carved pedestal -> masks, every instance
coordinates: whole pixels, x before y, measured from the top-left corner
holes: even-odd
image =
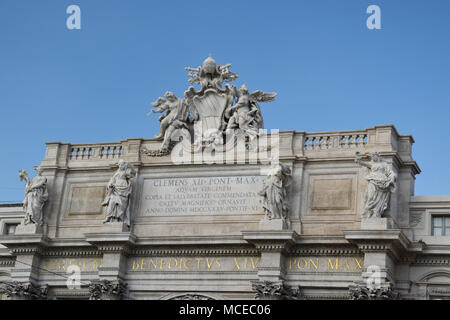
[[[111,233],[116,233],[129,232],[130,230],[130,228],[123,222],[105,222],[102,229],[102,233],[106,233],[104,234]]]
[[[26,225],[22,222],[16,227],[15,231],[15,235],[25,235],[42,234],[43,232],[43,227],[39,225],[37,225],[33,223],[26,224]]]
[[[394,222],[392,218],[363,218],[361,221],[361,229],[364,230],[382,230],[393,229],[395,226]]]
[[[270,220],[268,219],[264,219],[260,221],[259,225],[259,229],[262,230],[266,230],[277,231],[286,230],[288,229],[288,225],[285,220],[279,219],[274,219]]]

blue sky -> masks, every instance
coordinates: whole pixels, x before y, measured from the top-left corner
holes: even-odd
[[[17,169],[31,169],[44,158],[46,141],[79,142],[117,141],[129,137],[153,137],[159,130],[157,115],[145,116],[150,109],[150,103],[169,89],[180,96],[189,84],[184,66],[199,66],[210,52],[218,63],[233,63],[231,70],[239,74],[236,84],[247,83],[250,90],[278,91],[277,101],[261,106],[266,128],[294,129],[304,131],[317,131],[362,129],[382,124],[394,124],[401,134],[414,134],[413,156],[423,171],[416,179],[416,195],[450,194],[450,171],[447,164],[450,154],[447,143],[450,139],[450,1],[382,1],[378,0],[244,1],[176,1],[58,0],[50,1],[0,0],[0,87],[1,133],[0,201],[22,201],[24,184],[18,180]],[[382,30],[369,30],[366,26],[366,7],[376,3],[381,9]],[[81,30],[67,30],[66,25],[66,9],[71,3],[81,7]]]

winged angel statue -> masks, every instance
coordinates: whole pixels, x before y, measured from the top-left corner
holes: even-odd
[[[160,127],[160,133],[154,137],[163,140],[161,147],[158,151],[144,149],[143,152],[151,156],[161,156],[169,154],[172,147],[182,139],[189,141],[189,148],[196,151],[213,146],[216,151],[224,147],[229,136],[243,137],[248,141],[254,141],[261,133],[264,126],[261,111],[258,103],[273,101],[277,94],[264,92],[259,90],[249,93],[248,87],[244,84],[238,89],[233,85],[227,84],[223,87],[223,82],[232,82],[237,79],[238,75],[230,70],[231,64],[217,65],[211,54],[200,67],[195,68],[187,67],[189,82],[202,86],[198,91],[191,85],[184,93],[184,97],[180,99],[173,92],[167,91],[164,97],[160,97],[151,105],[155,108],[150,113],[166,113],[159,117]]]

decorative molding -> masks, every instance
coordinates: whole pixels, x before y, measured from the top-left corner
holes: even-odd
[[[204,256],[227,256],[242,255],[259,256],[260,252],[255,249],[135,249],[130,252],[131,255],[138,256],[175,256],[195,256],[199,255]]]
[[[421,256],[416,258],[414,262],[414,264],[419,265],[434,265],[432,266],[440,265],[449,266],[450,264],[450,256],[446,255],[448,256],[430,256],[432,257],[426,256]]]
[[[429,288],[428,293],[431,295],[448,296],[450,296],[450,289],[448,288]]]
[[[340,249],[318,248],[315,248],[311,249],[292,249],[289,251],[289,255],[322,255],[326,256],[331,255],[360,255],[363,253],[358,249]]]
[[[1,257],[0,260],[0,267],[13,267],[15,264],[15,258],[13,257]]]
[[[271,282],[273,281],[253,281],[252,284],[252,289],[256,292],[255,299],[260,300],[301,300],[301,294],[300,287],[296,288],[292,288],[285,285],[283,281]]]
[[[127,284],[119,280],[110,281],[108,280],[94,280],[89,284],[89,288],[90,300],[107,300],[120,299],[126,291]]]
[[[44,257],[74,257],[95,256],[100,257],[102,256],[102,252],[101,251],[96,249],[97,248],[85,248],[81,249],[73,248],[73,250],[71,249],[46,250],[40,254]]]
[[[8,282],[0,282],[0,293],[4,294],[8,297],[13,298],[37,299],[41,300],[46,299],[48,291],[48,286],[37,287],[32,282],[25,282],[12,281]]]
[[[358,244],[358,248],[362,251],[365,252],[373,252],[386,251],[391,250],[392,246],[389,244]]]

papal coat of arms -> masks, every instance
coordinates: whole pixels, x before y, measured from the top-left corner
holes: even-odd
[[[248,87],[244,84],[239,89],[234,85],[226,84],[223,88],[223,82],[231,82],[239,76],[230,70],[231,64],[217,65],[214,59],[210,56],[204,60],[203,65],[196,68],[187,67],[189,81],[202,87],[197,91],[192,85],[185,91],[183,98],[178,98],[173,92],[167,91],[163,97],[159,97],[156,101],[151,104],[155,107],[150,112],[157,113],[165,113],[158,118],[161,128],[160,133],[155,138],[162,139],[160,150],[144,150],[149,156],[160,156],[169,154],[174,145],[183,140],[188,143],[191,152],[200,152],[205,149],[223,151],[229,146],[233,146],[237,138],[244,140],[248,150],[254,148],[256,139],[263,133],[263,119],[258,102],[269,102],[275,99],[276,93],[267,93],[259,90],[249,93]]]

